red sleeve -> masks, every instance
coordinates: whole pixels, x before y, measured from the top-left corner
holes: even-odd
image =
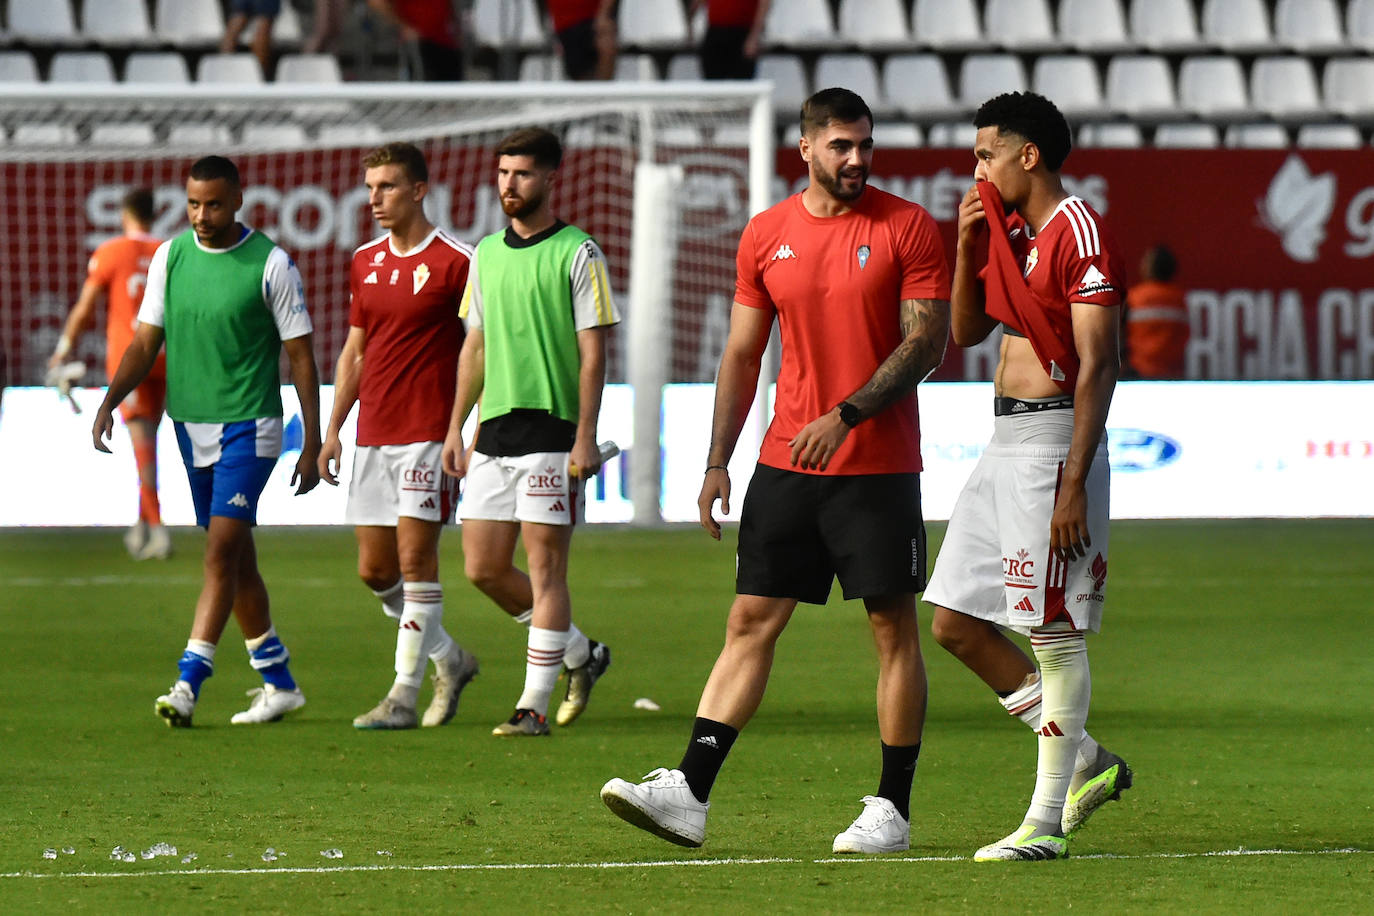
[[[1061,248],[1065,253],[1065,263],[1062,271],[1065,299],[1070,303],[1081,303],[1104,306],[1118,306],[1124,301],[1125,277],[1120,265],[1121,259],[1113,256],[1111,249],[1106,248],[1096,254],[1079,257],[1073,246],[1065,245]]]
[[[93,253],[88,263],[88,281],[93,282],[104,288],[108,288],[112,281],[117,265],[118,259],[115,252],[113,241],[108,241],[99,245]]]
[[[926,299],[949,300],[951,296],[951,282],[949,268],[935,222],[926,210],[918,208],[912,211],[912,218],[905,223],[898,241],[902,270],[902,282],[900,295],[902,299]]]
[[[737,277],[734,301],[746,306],[762,309],[774,309],[774,304],[763,282],[762,267],[757,252],[754,221],[749,222],[742,233],[737,252]]]

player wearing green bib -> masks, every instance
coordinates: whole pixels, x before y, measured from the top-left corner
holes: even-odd
[[[194,162],[187,183],[187,213],[192,229],[161,245],[153,255],[134,338],[121,361],[92,427],[95,448],[109,452],[103,440],[112,434],[114,408],[147,375],[165,341],[167,354],[167,407],[188,472],[198,524],[207,529],[203,584],[177,682],[155,705],[156,712],[172,726],[190,726],[201,683],[212,674],[215,650],[231,612],[244,634],[251,664],[263,676],[264,687],[253,690],[250,708],[231,717],[234,724],[268,723],[305,704],[304,696],[288,670],[289,654],[272,626],[266,588],[259,573],[252,535],[258,499],[281,454],[283,428],[278,373],[278,355],[284,347],[301,407],[305,441],[291,481],[301,495],[319,483],[316,458],[320,448],[318,378],[301,280],[292,260],[268,238],[236,221],[243,200],[238,171],[230,160],[213,155]]]
[[[515,619],[529,622],[526,680],[513,716],[493,731],[500,736],[546,735],[548,700],[562,668],[568,669],[568,692],[555,717],[559,725],[570,724],[584,710],[591,687],[610,664],[609,648],[587,638],[573,625],[566,571],[572,533],[582,498],[580,480],[595,475],[602,463],[595,434],[605,376],[606,334],[620,319],[610,292],[604,255],[588,234],[553,217],[549,197],[562,152],[558,139],[545,129],[529,128],[508,135],[498,147],[498,190],[511,227],[479,242],[461,312],[468,326],[459,360],[457,393],[443,453],[445,472],[468,480],[461,505],[466,575]],[[480,423],[470,463],[465,451],[461,427],[480,397]],[[512,565],[517,538],[523,538],[529,560],[529,575]]]

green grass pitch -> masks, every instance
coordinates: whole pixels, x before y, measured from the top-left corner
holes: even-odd
[[[519,909],[602,912],[1044,912],[1367,912],[1374,895],[1374,610],[1374,522],[1350,521],[1119,522],[1114,527],[1105,631],[1090,640],[1095,689],[1090,730],[1135,766],[1137,787],[1099,813],[1074,840],[1068,862],[973,864],[972,850],[1017,826],[1034,781],[1035,739],[928,636],[929,608],[922,607],[931,702],[913,800],[912,851],[904,855],[833,862],[829,845],[876,786],[879,757],[873,706],[875,656],[859,605],[802,606],[781,641],[768,697],[728,761],[715,791],[705,847],[685,851],[620,823],[597,800],[609,776],[632,778],[679,759],[702,684],[719,649],[732,590],[734,530],[718,545],[697,529],[579,531],[571,582],[578,624],[613,648],[613,664],[581,721],[542,740],[493,738],[489,730],[509,713],[523,680],[524,633],[463,580],[457,530],[445,534],[446,624],[483,665],[450,726],[399,733],[358,733],[350,720],[380,699],[391,681],[394,629],[354,574],[355,548],[349,530],[260,530],[257,542],[278,625],[310,703],[287,722],[255,728],[227,724],[256,683],[231,622],[191,730],[169,730],[153,715],[153,699],[172,683],[199,585],[201,534],[177,532],[173,560],[133,564],[114,530],[0,531],[0,912],[507,912]],[[176,846],[178,857],[112,861],[116,844],[138,853],[160,842]],[[632,708],[640,696],[661,704],[659,713]]]

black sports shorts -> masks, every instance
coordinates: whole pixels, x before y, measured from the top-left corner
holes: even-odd
[[[736,593],[789,598],[812,604],[826,604],[833,579],[838,576],[845,599],[922,592],[926,583],[926,539],[920,503],[919,473],[833,476],[798,473],[759,464],[749,485],[742,511],[738,542]]]

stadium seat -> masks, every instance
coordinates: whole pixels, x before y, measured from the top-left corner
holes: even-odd
[[[973,0],[914,0],[911,14],[913,38],[917,44],[924,45],[940,51],[980,50],[986,47],[979,11]]]
[[[336,84],[342,82],[342,75],[337,58],[329,54],[284,54],[278,60],[275,78],[278,83],[297,83]]]
[[[248,122],[243,126],[240,137],[242,144],[246,146],[280,148],[300,148],[308,144],[308,139],[304,128],[299,125],[290,123],[264,123]]]
[[[1040,55],[1033,66],[1031,82],[1033,90],[1051,100],[1068,117],[1094,116],[1101,117],[1107,112],[1099,76],[1093,59],[1086,55],[1052,55]]]
[[[970,122],[940,122],[930,126],[927,131],[926,146],[934,148],[959,149],[972,150],[976,142],[977,129]]]
[[[701,81],[702,77],[699,54],[693,53],[679,53],[673,55],[669,61],[666,74],[666,80],[670,82]]]
[[[546,45],[541,18],[533,0],[476,0],[471,15],[473,36],[478,46],[516,48],[526,50],[540,49]]]
[[[225,23],[221,6],[217,0],[157,0],[154,21],[154,30],[160,40],[178,46],[218,46],[224,35]]]
[[[1203,118],[1220,119],[1238,119],[1252,117],[1244,75],[1237,57],[1226,55],[1188,57],[1183,60],[1179,72],[1179,100],[1184,109]]]
[[[1311,62],[1304,56],[1274,56],[1256,58],[1251,75],[1251,101],[1254,108],[1281,122],[1319,121],[1329,118],[1321,102],[1316,78]]]
[[[888,103],[882,92],[877,68],[871,55],[859,53],[821,54],[817,59],[815,69],[815,85],[820,89],[831,87],[844,87],[860,95],[874,112],[888,110]]]
[[[920,148],[923,144],[923,138],[920,129],[917,125],[907,122],[879,122],[874,125],[873,134],[875,146],[886,149]]]
[[[983,102],[996,95],[1008,92],[1025,91],[1028,87],[1025,70],[1019,57],[1009,54],[969,54],[961,63],[959,78],[959,99],[969,109],[976,110]]]
[[[712,147],[737,149],[749,147],[751,140],[749,124],[733,122],[717,126],[710,137]]]
[[[1353,47],[1366,51],[1374,51],[1374,0],[1351,0],[1346,12],[1346,39]]]
[[[801,106],[812,93],[812,85],[801,59],[794,54],[762,54],[758,59],[757,78],[774,82],[773,106],[776,115],[791,120],[796,120]]]
[[[182,84],[190,82],[190,73],[184,56],[176,52],[136,52],[129,55],[125,63],[124,81],[128,83],[159,83]]]
[[[23,50],[0,51],[0,83],[36,83],[40,81],[36,60],[31,52]]]
[[[76,28],[71,0],[12,0],[8,5],[8,35],[12,40],[35,45],[68,45],[77,43],[81,40]]]
[[[1121,0],[1061,0],[1058,10],[1058,33],[1060,41],[1066,46],[1089,54],[1118,53],[1134,49],[1137,45],[1128,37]]]
[[[905,49],[911,46],[912,38],[902,0],[841,0],[838,15],[838,30],[842,39],[853,43],[864,49]]]
[[[567,80],[561,55],[527,54],[522,57],[519,69],[519,78],[520,82],[560,81]]]
[[[658,144],[689,149],[699,148],[706,145],[704,131],[699,127],[692,124],[671,124],[663,127],[657,131],[654,139]]]
[[[1220,134],[1216,126],[1209,123],[1186,122],[1161,124],[1155,131],[1152,145],[1162,148],[1180,148],[1203,149],[1219,147],[1221,141]]]
[[[1201,32],[1204,40],[1231,53],[1262,53],[1273,50],[1273,41],[1267,11],[1264,0],[1204,0],[1201,17]]]
[[[156,144],[156,136],[152,125],[145,122],[109,122],[92,125],[89,144],[95,147],[150,147]]]
[[[1204,46],[1199,36],[1196,18],[1191,0],[1132,0],[1128,16],[1131,38],[1140,45],[1153,51],[1164,53],[1185,53],[1198,50]]]
[[[1340,123],[1305,124],[1298,129],[1296,145],[1302,148],[1327,149],[1358,149],[1364,144],[1359,129],[1353,125]]]
[[[883,66],[883,89],[889,104],[906,115],[924,120],[948,119],[967,112],[968,108],[955,101],[943,59],[938,54],[895,54],[887,57]]]
[[[1060,47],[1047,0],[988,0],[984,8],[984,31],[987,42],[1010,50],[1036,52],[1056,50]]]
[[[232,144],[232,138],[227,127],[218,123],[182,123],[172,125],[169,129],[167,141],[168,146],[205,150],[220,150]]]
[[[683,4],[678,0],[635,0],[619,4],[618,23],[618,39],[621,46],[653,49],[676,48],[684,46],[687,42],[687,22]]]
[[[614,79],[618,81],[642,81],[651,82],[659,80],[659,75],[655,61],[651,54],[639,54],[621,53],[617,57],[614,75]]]
[[[48,78],[50,82],[112,83],[116,80],[110,57],[104,51],[67,51],[54,53],[51,61]]]
[[[154,39],[145,0],[88,0],[82,7],[82,31],[85,37],[99,44],[109,46],[138,46],[150,44]]]
[[[1118,111],[1140,120],[1157,120],[1176,116],[1178,103],[1172,73],[1165,58],[1157,55],[1118,55],[1111,59],[1107,67],[1105,101],[1110,110]]]
[[[303,31],[299,14],[291,0],[283,0],[279,15],[274,19],[271,34],[273,44],[278,48],[297,48],[303,43]],[[251,42],[251,36],[246,29],[241,37]]]
[[[1274,25],[1275,39],[1279,45],[1304,54],[1332,54],[1348,49],[1338,8],[1334,0],[1278,0],[1274,13]]]
[[[1140,127],[1133,123],[1118,122],[1086,123],[1080,130],[1078,136],[1078,145],[1087,148],[1135,148],[1145,145]]]
[[[13,146],[48,147],[71,149],[77,147],[79,140],[75,129],[71,124],[30,122],[18,124],[10,140]]]
[[[224,83],[248,85],[264,83],[264,77],[258,59],[252,53],[238,53],[224,54],[215,53],[204,55],[198,62],[195,80],[199,83]]]
[[[1323,97],[1325,106],[1330,110],[1350,119],[1363,122],[1374,121],[1374,60],[1367,57],[1338,58],[1328,61],[1323,76]]]
[[[383,131],[376,125],[368,122],[324,123],[316,133],[316,143],[336,147],[373,147],[381,145],[384,141]]]
[[[765,25],[763,36],[767,45],[791,48],[824,47],[832,45],[837,39],[828,0],[788,0],[788,2],[775,2],[770,6]]]
[[[1283,127],[1277,124],[1257,122],[1251,123],[1233,124],[1227,128],[1223,138],[1223,146],[1233,148],[1262,148],[1266,149],[1283,148],[1289,146],[1289,138]]]

